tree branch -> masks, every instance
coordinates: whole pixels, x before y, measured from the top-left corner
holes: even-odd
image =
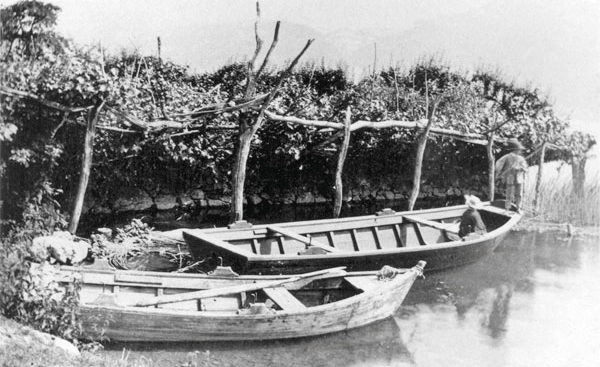
[[[2,94],[18,98],[26,98],[31,99],[41,104],[54,109],[59,110],[63,112],[68,112],[72,113],[83,112],[91,109],[95,106],[77,107],[70,107],[62,105],[62,104],[44,99],[34,94],[14,89],[4,86],[0,86],[0,94]]]
[[[303,125],[307,126],[323,128],[324,127],[339,129],[343,129],[343,124],[335,122],[314,120],[309,120],[291,116],[284,116],[278,115],[272,112],[264,110],[265,116],[271,120],[275,121],[284,122]]]
[[[269,49],[266,54],[264,59],[255,77],[258,78],[261,74],[267,64],[269,58],[271,54],[278,42],[278,38],[280,25],[280,21],[277,21],[276,24],[273,39]]]
[[[251,107],[258,104],[266,98],[268,97],[268,93],[265,93],[258,96],[249,100],[245,98],[234,102],[239,104],[232,106],[226,107],[226,103],[220,103],[207,106],[201,108],[191,112],[172,115],[174,117],[188,117],[186,116],[195,117],[211,114],[217,114],[234,111]]]

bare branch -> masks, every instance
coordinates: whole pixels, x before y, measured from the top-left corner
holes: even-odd
[[[255,92],[256,86],[254,67],[257,57],[261,50],[262,46],[262,40],[259,35],[258,30],[258,26],[260,18],[260,7],[258,1],[256,3],[256,18],[254,26],[255,38],[256,45],[254,54],[251,59],[248,63],[247,69],[247,80],[246,89],[244,97],[249,98],[253,96]]]
[[[295,117],[291,116],[282,116],[265,110],[264,113],[269,120],[298,124],[307,126],[318,127],[322,128],[325,127],[339,129],[343,129],[343,124],[335,122],[314,120],[309,120]]]
[[[156,132],[165,129],[180,129],[185,127],[185,124],[181,122],[166,120],[160,120],[148,122],[140,120],[136,117],[132,115],[128,114],[109,106],[105,108],[117,116],[125,120],[131,124],[143,130]]]
[[[403,121],[393,120],[373,121],[369,121],[361,120],[354,122],[351,126],[351,131],[354,131],[367,128],[370,129],[382,129],[395,127],[402,128],[423,128],[427,124],[427,120],[425,119],[418,121]]]
[[[261,74],[267,64],[269,58],[271,54],[278,42],[278,38],[280,26],[280,21],[277,21],[275,28],[273,40],[268,51],[267,52],[263,61],[255,77],[258,78]]]
[[[59,129],[68,121],[69,113],[70,112],[65,112],[63,115],[63,116],[60,123],[53,129],[51,135],[50,134],[50,139],[54,139],[55,136]]]
[[[258,104],[268,97],[268,93],[266,93],[249,100],[245,99],[238,100],[233,102],[237,103],[233,106],[227,107],[225,103],[220,103],[206,106],[188,113],[183,113],[172,115],[174,117],[185,117],[189,116],[194,117],[211,114],[217,114],[234,111],[250,107]]]
[[[268,96],[265,101],[260,108],[258,117],[257,118],[255,124],[261,120],[264,112],[278,92],[283,82],[291,73],[293,69],[303,55],[310,46],[315,39],[309,39],[302,50],[300,52],[294,59],[287,68],[282,74],[276,86],[269,92]]]
[[[51,108],[65,112],[75,113],[79,112],[83,112],[89,110],[93,108],[93,106],[79,107],[70,107],[62,105],[62,104],[44,99],[34,94],[14,89],[4,86],[0,86],[0,94],[2,94],[18,98],[26,98],[31,99],[41,104]]]
[[[104,125],[97,125],[96,127],[99,129],[117,132],[122,133],[129,133],[138,134],[141,132],[140,131],[125,129],[115,127]]]

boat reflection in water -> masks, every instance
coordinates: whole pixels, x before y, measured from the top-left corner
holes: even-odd
[[[131,360],[142,357],[151,359],[155,365],[178,365],[187,363],[191,365],[240,366],[337,366],[366,365],[412,365],[412,358],[404,343],[396,321],[392,317],[361,328],[324,336],[291,340],[257,342],[197,343],[122,343],[108,345],[106,352],[120,355],[125,347],[129,352]]]

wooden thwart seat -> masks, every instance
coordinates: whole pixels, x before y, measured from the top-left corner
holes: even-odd
[[[489,205],[488,206],[484,206],[484,207],[479,210],[481,210],[496,214],[499,214],[505,216],[509,216],[514,215],[515,212],[505,210],[505,209],[500,208]]]
[[[303,304],[294,296],[286,289],[282,287],[273,287],[269,288],[263,288],[264,293],[284,311],[301,311],[306,309],[306,306]]]
[[[413,216],[405,215],[402,217],[407,221],[420,224],[440,230],[446,231],[448,232],[457,234],[458,231],[454,224],[446,223],[442,223],[421,218]]]
[[[236,246],[217,238],[203,232],[203,231],[195,229],[190,229],[183,231],[183,238],[190,237],[198,241],[202,242],[205,246],[209,246],[222,251],[225,251],[233,255],[247,258],[253,255],[247,251],[241,250]]]
[[[305,244],[311,246],[320,248],[327,252],[340,252],[340,250],[327,245],[322,244],[312,239],[301,235],[288,229],[285,229],[278,226],[268,226],[266,230],[273,232],[278,233],[284,236],[288,237]]]

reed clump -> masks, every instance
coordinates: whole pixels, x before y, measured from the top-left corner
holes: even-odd
[[[600,226],[600,167],[595,163],[600,163],[596,161],[588,168],[587,177],[582,192],[577,194],[573,192],[573,182],[571,176],[571,167],[565,164],[546,164],[550,167],[545,167],[539,193],[537,205],[534,205],[535,190],[537,167],[532,167],[529,172],[524,194],[524,207],[527,213],[534,216],[538,220],[545,222],[564,223],[570,223],[577,226]]]

